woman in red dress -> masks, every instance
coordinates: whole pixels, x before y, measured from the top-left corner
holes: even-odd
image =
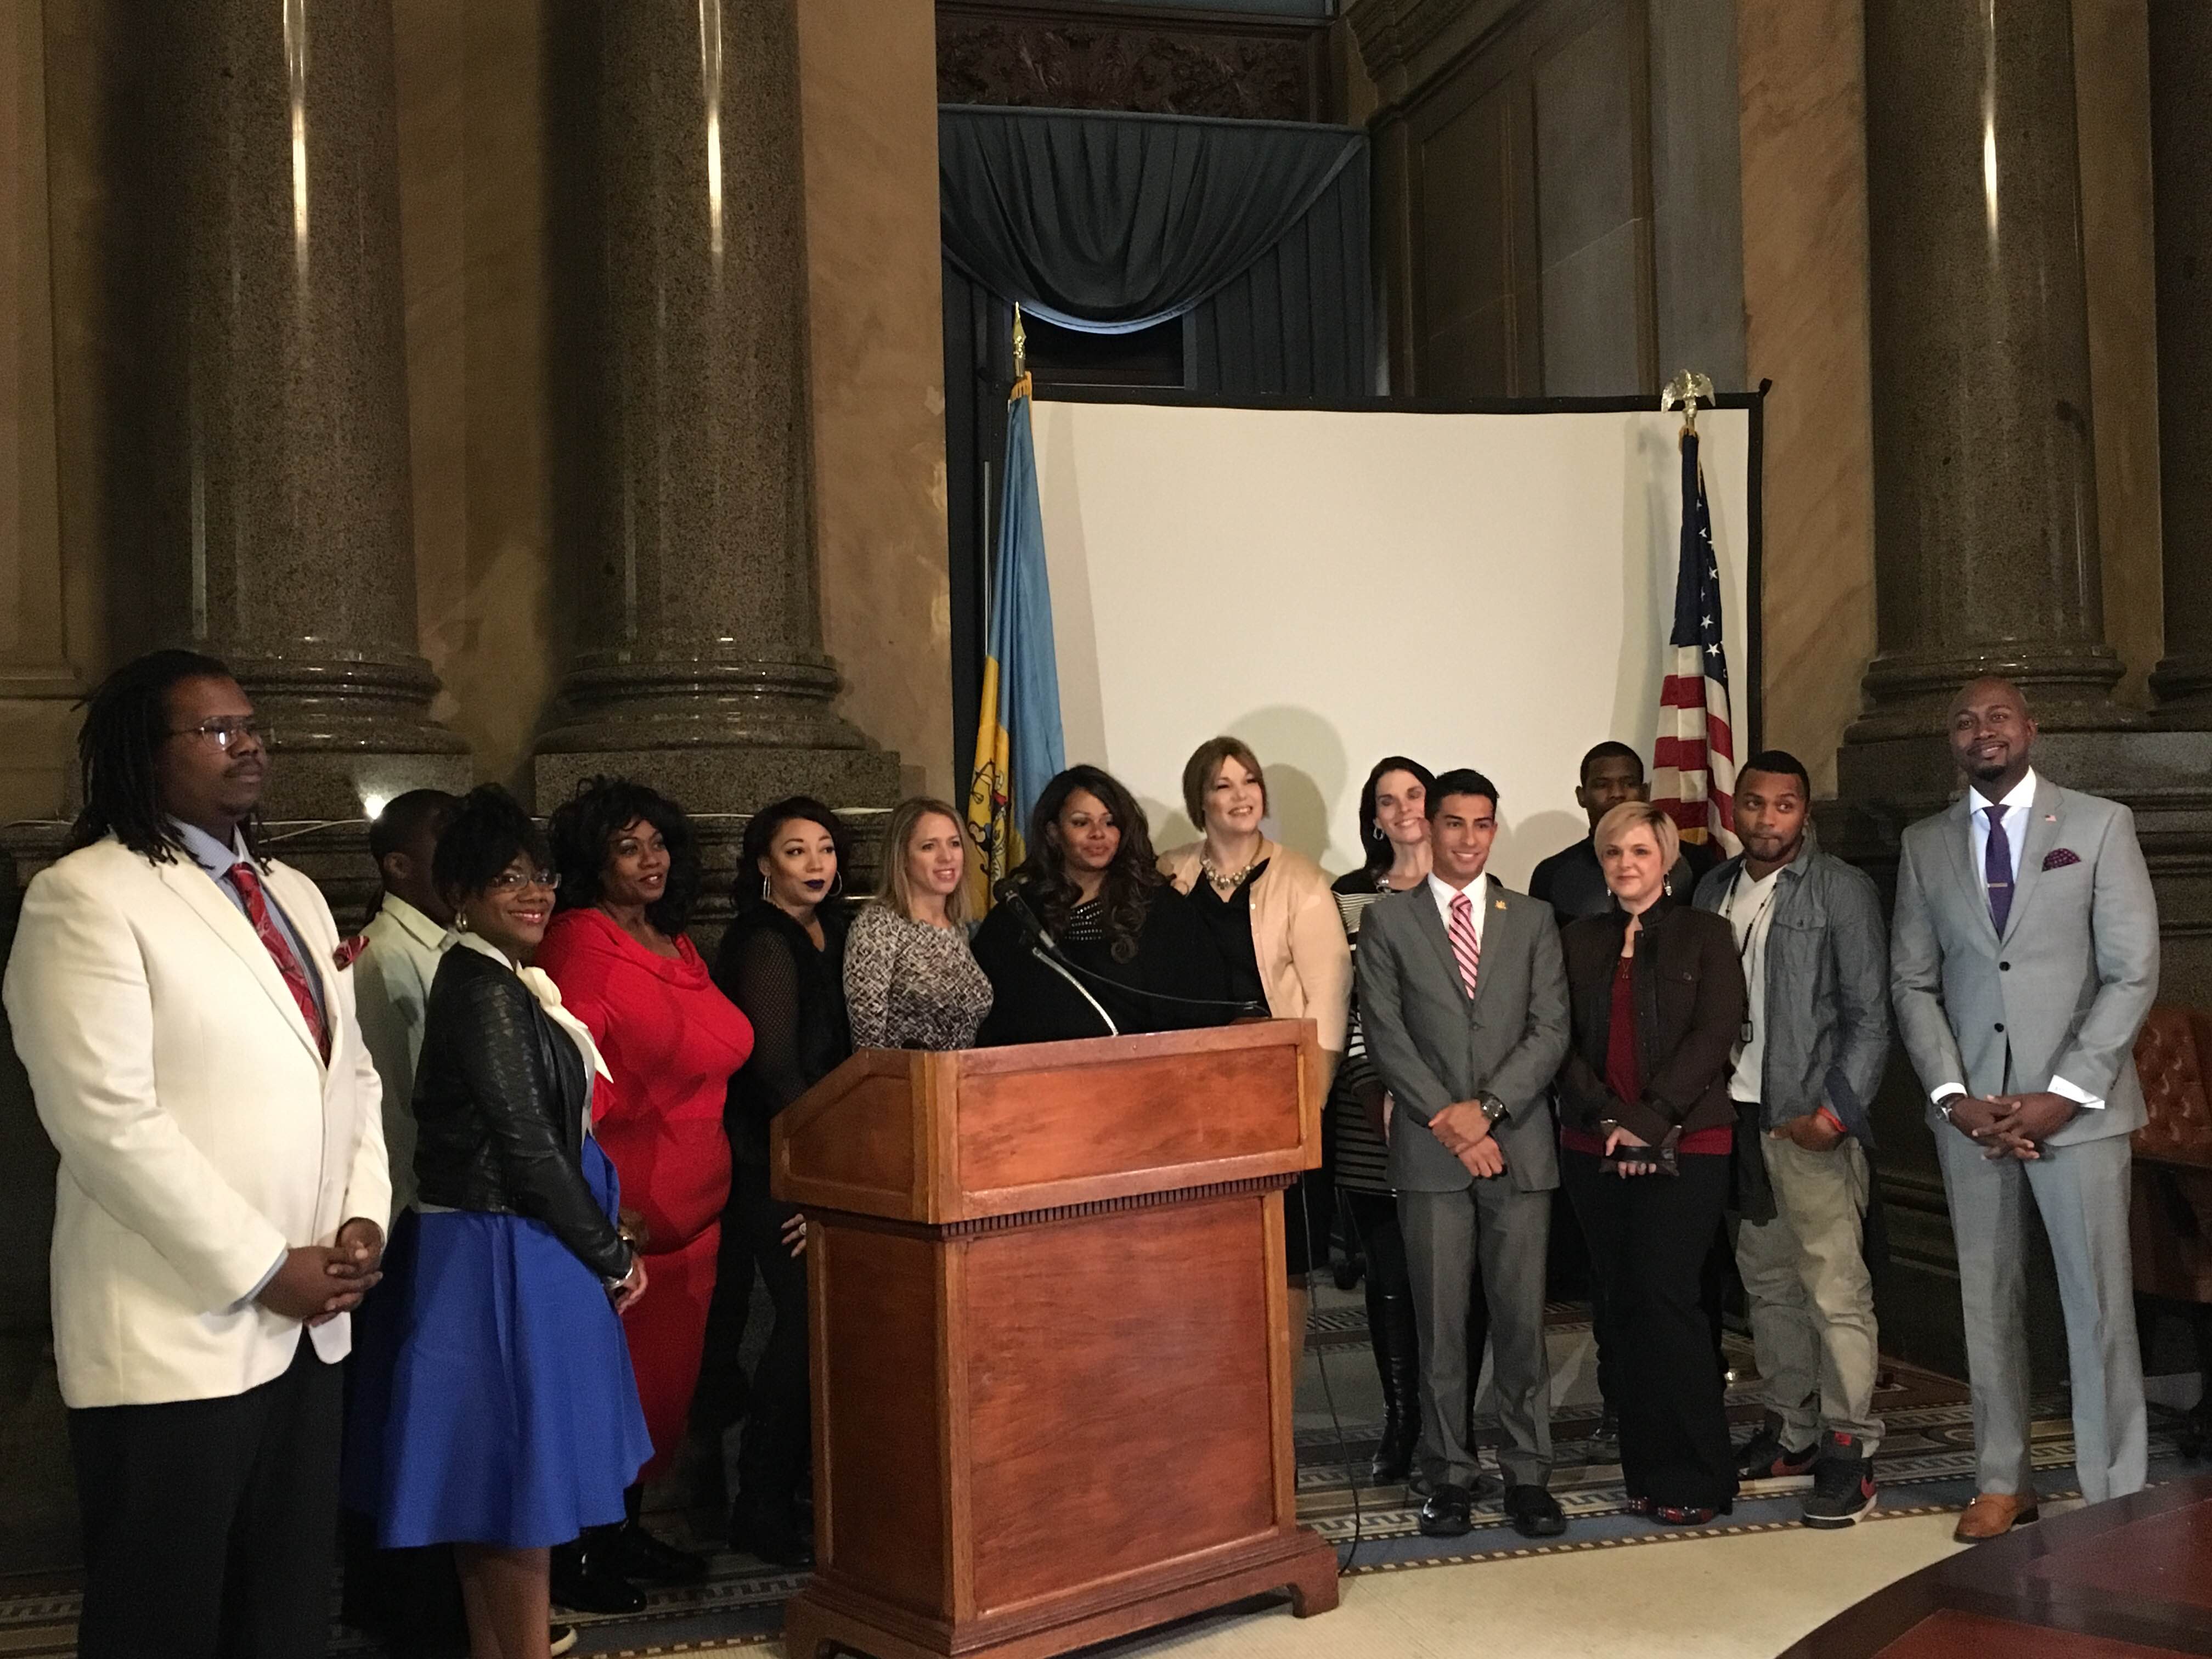
[[[632,1579],[678,1583],[703,1575],[704,1559],[652,1536],[638,1522],[642,1484],[668,1472],[681,1446],[699,1369],[732,1165],[722,1117],[729,1079],[749,1058],[754,1037],[748,1020],[713,983],[708,966],[683,932],[703,878],[696,837],[679,806],[642,785],[604,778],[590,780],[550,819],[550,837],[561,875],[557,908],[536,957],[598,1044],[613,1081],[593,1094],[595,1134],[620,1175],[626,1220],[635,1230],[654,1290],[623,1321],[654,1455],[629,1493],[629,1520],[611,1536],[586,1537],[555,1564],[555,1599],[581,1611],[615,1611],[643,1605]]]

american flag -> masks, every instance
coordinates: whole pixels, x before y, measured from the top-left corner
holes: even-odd
[[[1736,762],[1732,704],[1724,637],[1722,589],[1695,431],[1686,428],[1680,440],[1683,511],[1670,665],[1662,684],[1651,799],[1674,818],[1686,842],[1716,842],[1727,856],[1741,850],[1733,828]]]

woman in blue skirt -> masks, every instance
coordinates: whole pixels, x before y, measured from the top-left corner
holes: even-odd
[[[356,1360],[354,1414],[345,1468],[348,1504],[375,1517],[380,1547],[453,1544],[475,1659],[544,1659],[549,1649],[549,1547],[624,1518],[623,1492],[652,1454],[618,1314],[646,1291],[645,1266],[619,1230],[617,1176],[590,1133],[592,1080],[606,1074],[590,1036],[544,974],[527,965],[553,909],[554,877],[544,838],[522,806],[495,785],[469,794],[437,846],[434,876],[456,912],[456,939],[444,956],[429,994],[415,1098],[418,1206],[396,1225],[379,1295],[392,1300]]]

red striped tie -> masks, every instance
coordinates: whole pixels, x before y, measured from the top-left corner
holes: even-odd
[[[1472,902],[1463,891],[1452,899],[1448,932],[1463,986],[1470,1000],[1475,994],[1478,981],[1480,945],[1474,927]]]
[[[325,1062],[330,1059],[330,1039],[322,1015],[318,1007],[304,968],[274,921],[258,872],[250,863],[241,862],[230,868],[229,876],[240,896],[254,930],[270,954],[302,1014]]]

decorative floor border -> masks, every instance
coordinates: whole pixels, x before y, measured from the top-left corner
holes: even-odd
[[[1721,1523],[1717,1522],[1698,1527],[1658,1528],[1613,1537],[1583,1538],[1552,1543],[1354,1565],[1340,1571],[1340,1577],[1353,1578],[1446,1566],[1463,1565],[1589,1553],[1615,1548],[1690,1542],[1717,1538],[1802,1530],[1802,1522],[1794,1519]],[[1856,1524],[1962,1512],[1964,1503],[1942,1503],[1877,1510]],[[2041,1494],[2040,1502],[2054,1503],[2081,1496],[2077,1490]]]

